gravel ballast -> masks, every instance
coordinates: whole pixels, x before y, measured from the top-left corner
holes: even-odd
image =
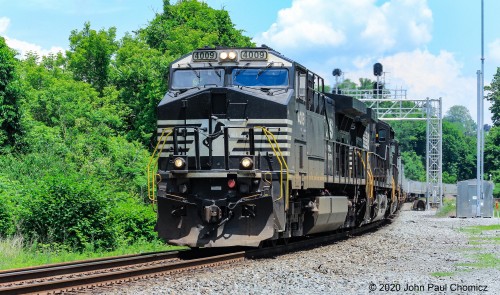
[[[302,251],[284,255],[272,259],[248,260],[241,264],[199,272],[189,276],[166,276],[155,279],[141,281],[134,284],[119,286],[104,291],[104,293],[127,294],[391,294],[500,294],[500,251],[499,230],[491,230],[478,233],[467,230],[470,226],[500,224],[500,220],[491,218],[475,218],[463,219],[434,217],[435,211],[401,211],[399,215],[391,224],[371,233],[307,251]],[[497,263],[487,263],[492,256]]]

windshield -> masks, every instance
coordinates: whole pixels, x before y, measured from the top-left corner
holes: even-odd
[[[176,70],[173,74],[171,86],[172,89],[184,89],[196,87],[211,86],[223,86],[224,80],[224,71],[221,69],[184,69],[180,70]]]
[[[247,69],[242,68],[238,69],[234,69],[232,73],[233,85],[241,86],[272,87],[279,87],[288,86],[288,70],[284,69],[275,69],[271,68],[259,69]]]

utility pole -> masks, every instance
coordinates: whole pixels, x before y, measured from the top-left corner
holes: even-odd
[[[478,100],[477,104],[478,108],[477,113],[477,182],[476,186],[477,207],[476,216],[481,216],[481,212],[480,207],[481,201],[484,199],[483,192],[484,158],[484,116],[483,112],[484,108],[484,60],[485,62],[484,53],[484,0],[481,0],[481,70],[477,72],[478,78]]]

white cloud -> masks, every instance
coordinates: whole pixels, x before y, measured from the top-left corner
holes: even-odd
[[[426,0],[391,0],[379,6],[376,0],[294,0],[291,7],[280,10],[276,21],[267,31],[260,34],[254,38],[257,44],[264,43],[281,50],[293,50],[307,48],[321,48],[330,47],[344,52],[373,53],[389,52],[394,50],[411,49],[431,41],[432,13],[428,7]]]
[[[405,87],[412,98],[423,99],[427,97],[434,98],[442,98],[444,112],[454,105],[464,105],[471,111],[471,115],[475,115],[476,89],[476,79],[473,77],[461,76],[462,65],[458,63],[452,53],[445,51],[441,51],[438,55],[434,55],[427,51],[418,49],[411,52],[407,52],[399,53],[381,60],[381,61],[391,72],[391,76],[398,77],[393,80],[393,84],[399,84]]]
[[[31,52],[35,52],[40,56],[45,56],[50,54],[54,54],[60,52],[64,53],[65,49],[61,47],[54,46],[49,49],[45,49],[40,46],[36,44],[31,43],[7,37],[5,37],[7,45],[18,52],[18,57],[23,58],[25,57],[27,53]]]
[[[444,50],[437,53],[430,52],[425,48],[432,38],[433,15],[426,0],[293,0],[291,7],[280,11],[274,24],[267,30],[254,38],[257,44],[264,43],[298,61],[325,78],[325,83],[331,85],[335,83],[331,73],[334,68],[339,68],[345,73],[345,77],[357,82],[361,78],[370,78],[374,80],[372,66],[376,61],[383,64],[388,87],[407,90],[408,99],[443,98],[443,116],[452,105],[465,105],[474,119],[476,115],[477,87],[475,74],[463,75],[463,66],[452,52]],[[500,58],[500,38],[489,45],[491,58]],[[312,31],[312,24],[323,24],[322,29],[317,28],[316,32]],[[486,118],[491,118],[486,106]]]
[[[54,46],[49,49],[45,49],[40,46],[39,45],[11,38],[6,35],[7,30],[10,23],[10,19],[5,17],[0,17],[0,36],[4,37],[8,46],[13,49],[17,51],[20,58],[24,58],[28,52],[35,52],[40,56],[44,56],[50,54],[50,53],[65,52],[64,48]]]
[[[497,39],[492,42],[488,44],[489,56],[494,62],[500,63],[500,39]]]
[[[10,23],[10,19],[6,17],[0,17],[0,35],[3,35],[6,31]]]

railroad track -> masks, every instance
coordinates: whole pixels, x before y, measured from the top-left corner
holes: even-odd
[[[356,236],[375,231],[381,227],[391,223],[391,219],[385,219],[357,228],[333,233],[313,236],[299,239],[289,243],[274,246],[262,249],[258,249],[246,251],[246,258],[251,259],[271,257],[280,255],[286,253],[314,248],[343,240],[353,236]]]
[[[311,237],[307,239],[296,240],[287,244],[243,251],[239,248],[230,253],[214,249],[206,249],[198,251],[162,252],[115,257],[29,268],[0,272],[0,294],[23,294],[30,293],[51,294],[93,289],[120,283],[124,283],[170,273],[180,273],[186,271],[218,266],[242,261],[246,258],[250,259],[270,257],[294,251],[302,250],[332,243],[357,235],[372,231],[390,222],[387,219],[352,230],[339,232],[327,235]]]
[[[49,266],[14,270],[0,273],[0,294],[23,294],[32,293],[51,294],[76,291],[142,279],[162,274],[179,272],[231,263],[245,258],[244,252],[238,252],[227,254],[184,260],[180,258],[179,252],[156,253],[96,260],[74,263],[68,263]]]

